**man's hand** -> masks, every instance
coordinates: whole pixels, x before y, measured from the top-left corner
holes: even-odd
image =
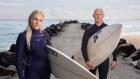
[[[116,68],[117,62],[116,61],[112,61],[110,65],[110,70],[112,70]]]
[[[89,61],[86,62],[86,63],[89,69],[91,70],[95,69],[94,65]]]

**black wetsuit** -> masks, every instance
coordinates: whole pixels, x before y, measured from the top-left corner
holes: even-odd
[[[85,62],[89,61],[88,56],[87,49],[86,49],[88,42],[89,38],[98,31],[108,25],[104,23],[103,23],[99,26],[98,26],[95,24],[90,27],[87,29],[86,30],[83,36],[82,44],[81,51],[82,49],[82,54],[85,60]],[[109,58],[107,58],[107,59],[93,70],[89,70],[94,74],[96,74],[96,71],[98,67],[99,73],[99,79],[107,79],[107,76],[109,68]],[[113,61],[117,61],[117,53],[115,50],[113,53]]]

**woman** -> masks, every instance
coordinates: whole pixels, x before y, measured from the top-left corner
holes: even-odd
[[[36,10],[32,12],[29,17],[28,21],[28,25],[25,31],[20,33],[17,39],[16,46],[16,66],[19,78],[20,79],[50,79],[50,68],[48,59],[46,57],[46,53],[45,48],[46,50],[46,45],[50,45],[51,47],[51,43],[49,38],[47,32],[46,33],[43,29],[42,31],[41,29],[43,22],[44,16],[42,12],[38,10]],[[22,63],[22,58],[24,52],[26,55],[26,64],[25,69],[23,74]]]

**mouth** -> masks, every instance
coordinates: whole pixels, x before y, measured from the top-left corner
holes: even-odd
[[[33,26],[39,26],[37,24]]]

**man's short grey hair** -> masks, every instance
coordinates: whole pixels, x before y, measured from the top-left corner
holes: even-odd
[[[97,10],[101,10],[103,14],[104,14],[103,10],[100,8],[96,8],[94,11],[93,16]]]

